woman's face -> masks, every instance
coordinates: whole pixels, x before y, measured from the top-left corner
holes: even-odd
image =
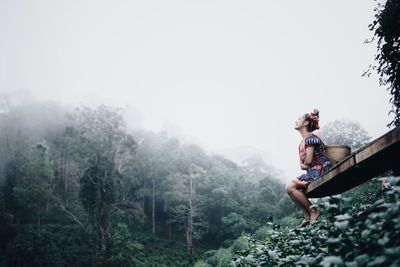
[[[302,128],[302,127],[306,127],[305,116],[303,115],[299,117],[295,122],[295,129],[298,130]]]

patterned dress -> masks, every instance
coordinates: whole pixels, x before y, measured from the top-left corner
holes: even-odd
[[[313,160],[309,168],[306,173],[298,177],[299,181],[311,182],[315,180],[321,176],[331,168],[330,162],[328,158],[325,154],[325,146],[321,139],[317,136],[311,133],[300,143],[299,148],[299,154],[301,161],[304,161],[306,157],[306,147],[314,146]]]

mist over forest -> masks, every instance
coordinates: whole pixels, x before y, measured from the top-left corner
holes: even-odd
[[[92,107],[82,105],[75,107],[67,106],[51,101],[40,101],[28,96],[9,95],[2,99],[0,117],[0,206],[1,264],[6,266],[229,266],[232,259],[246,267],[252,261],[239,255],[246,250],[252,254],[252,243],[278,234],[277,229],[289,229],[300,220],[296,207],[284,192],[283,174],[256,154],[236,163],[218,154],[208,153],[200,146],[172,136],[166,131],[154,132],[138,127],[128,127],[123,108],[104,105]],[[320,133],[327,142],[347,144],[356,150],[368,143],[371,138],[359,123],[350,121],[332,121]],[[345,194],[352,197],[351,205],[346,204],[344,210],[375,201],[379,195],[380,179],[378,178]],[[319,205],[332,205],[322,201]]]
[[[141,262],[146,266],[150,260],[158,261],[146,254],[148,247],[159,243],[153,239],[161,238],[173,246],[181,246],[182,260],[193,263],[205,248],[217,247],[227,240],[235,239],[243,232],[253,232],[267,222],[282,219],[294,212],[294,206],[283,194],[283,185],[279,179],[279,172],[256,157],[250,158],[241,166],[219,155],[206,153],[200,146],[180,141],[164,132],[157,133],[140,129],[128,129],[121,108],[102,105],[94,108],[83,106],[68,108],[54,103],[16,99],[2,103],[0,126],[2,134],[0,141],[1,156],[0,174],[2,205],[2,247],[7,249],[5,260],[9,265],[24,266],[30,262],[53,264],[69,265],[76,256],[72,254],[54,254],[47,250],[56,250],[58,244],[65,244],[64,252],[77,247],[83,237],[90,241],[85,248],[78,248],[85,255],[78,264],[88,264],[98,260],[113,264],[118,263],[119,245],[128,250],[121,256],[128,262]],[[21,253],[20,246],[31,246],[35,249],[14,259],[11,255]],[[37,258],[42,252],[51,258]],[[44,242],[48,244],[45,248],[34,242]],[[103,250],[107,250],[107,255],[97,256]],[[157,255],[161,262],[167,255]],[[186,250],[190,251],[190,257],[186,257]],[[69,242],[63,238],[75,239]]]
[[[400,141],[400,0],[368,1],[251,1],[53,1],[0,1],[0,181],[0,267],[292,267],[400,267],[400,170],[398,164]],[[338,158],[331,153],[335,148],[342,154]]]

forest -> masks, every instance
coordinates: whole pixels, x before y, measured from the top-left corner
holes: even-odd
[[[3,106],[0,118],[0,151],[1,161],[0,220],[1,248],[0,262],[2,266],[289,266],[296,265],[313,266],[316,262],[328,267],[332,263],[349,266],[362,266],[372,258],[379,260],[378,264],[364,266],[379,266],[383,262],[398,262],[399,208],[399,187],[396,178],[390,179],[390,190],[382,190],[379,177],[340,196],[318,200],[324,216],[320,223],[303,231],[296,228],[302,217],[284,192],[284,184],[280,172],[256,157],[250,157],[240,165],[221,156],[207,153],[199,146],[181,141],[164,131],[158,133],[127,128],[122,109],[103,105],[93,108],[82,106],[69,109],[50,102],[31,101],[22,104],[15,101]],[[347,121],[334,121],[325,125],[320,134],[330,143],[344,143],[358,149],[370,141],[368,134],[358,123]],[[355,245],[360,252],[347,253],[348,248]],[[305,248],[310,252],[307,257],[300,256]]]
[[[61,103],[27,98],[11,98],[0,96],[0,266],[31,267],[63,266],[110,267],[136,266],[143,267],[192,266],[196,267],[287,266],[384,266],[395,267],[400,265],[400,178],[390,171],[342,194],[313,200],[322,213],[317,223],[300,229],[301,214],[285,192],[285,178],[279,170],[265,162],[262,157],[252,156],[239,163],[220,155],[208,152],[199,145],[184,140],[167,131],[156,132],[132,126],[125,116],[124,109],[110,105],[93,105],[65,106]],[[375,19],[368,28],[375,36],[365,43],[377,43],[375,61],[363,75],[368,76],[376,72],[379,76],[379,84],[390,93],[390,113],[393,117],[387,127],[400,127],[400,0],[389,0],[384,3],[377,2]],[[356,151],[371,141],[369,134],[358,122],[340,119],[326,123],[318,133],[327,144],[346,144]]]
[[[292,204],[283,194],[284,186],[277,178],[280,173],[256,158],[249,158],[242,167],[221,156],[206,153],[197,145],[183,143],[164,132],[157,133],[127,129],[122,110],[104,105],[94,108],[83,106],[67,111],[53,103],[33,102],[29,104],[5,106],[0,116],[1,184],[1,231],[2,261],[4,266],[164,266],[194,263],[205,250],[219,246],[228,240],[237,239],[242,232],[253,232],[272,220],[284,220],[295,211]]]

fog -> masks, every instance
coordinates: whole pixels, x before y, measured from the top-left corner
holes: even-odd
[[[374,139],[388,130],[389,94],[379,85],[377,76],[361,77],[362,73],[374,62],[375,44],[364,44],[365,40],[373,37],[367,26],[374,20],[375,1],[206,1],[32,1],[1,0],[0,5],[0,92],[3,100],[27,97],[43,101],[51,101],[68,106],[108,104],[125,108],[128,125],[133,128],[143,128],[154,131],[166,130],[171,134],[200,145],[210,152],[221,153],[235,161],[255,153],[262,155],[265,161],[279,169],[288,177],[299,176],[297,146],[302,137],[294,130],[294,122],[300,115],[318,108],[320,112],[321,129],[328,121],[346,119],[359,122]]]

